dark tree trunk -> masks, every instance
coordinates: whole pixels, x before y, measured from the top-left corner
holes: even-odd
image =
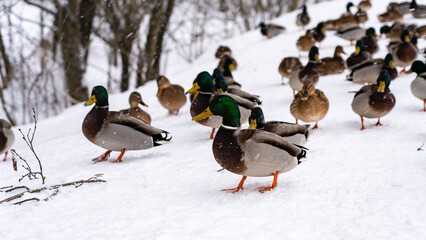
[[[149,81],[157,78],[158,73],[156,73],[154,66],[157,48],[158,37],[159,35],[161,24],[162,19],[163,11],[164,0],[158,0],[152,10],[149,25],[149,29],[147,37],[145,49],[146,74],[145,81]]]

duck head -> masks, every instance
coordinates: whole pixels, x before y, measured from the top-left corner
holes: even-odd
[[[390,31],[390,27],[387,25],[385,25],[381,27],[380,30],[380,36],[381,38],[382,34],[388,34]]]
[[[316,26],[316,31],[318,32],[325,33],[324,24],[325,23],[321,22]]]
[[[229,96],[220,95],[213,98],[208,107],[200,114],[196,116],[192,119],[194,121],[199,120],[215,115],[221,116],[223,119],[222,124],[229,127],[240,127],[240,112],[237,103]]]
[[[257,25],[262,29],[266,28],[266,26],[264,22],[261,22]]]
[[[108,99],[108,94],[106,89],[102,86],[98,85],[99,86],[95,86],[92,90],[90,99],[85,103],[84,102],[84,106],[89,106],[95,103],[96,103],[95,107],[96,106],[100,107],[109,106]]]
[[[249,129],[260,129],[264,127],[265,121],[263,112],[261,108],[260,107],[256,107],[251,110],[251,113],[248,120],[250,125],[249,124]]]
[[[362,52],[365,51],[365,45],[363,41],[362,40],[358,40],[356,43],[356,47],[355,54],[357,55]]]
[[[228,56],[227,56],[224,61],[224,69],[227,70],[231,71],[235,70],[235,68],[232,62],[232,59]]]
[[[409,73],[414,72],[419,75],[420,74],[424,73],[425,71],[426,73],[426,67],[425,63],[421,62],[423,61],[417,60],[413,62],[410,69],[406,72]]]
[[[392,54],[388,53],[385,58],[384,61],[386,66],[388,66],[392,69],[394,69],[395,68],[394,59]]]
[[[224,79],[224,77],[222,71],[218,68],[216,68],[213,73],[213,75],[214,91],[219,92],[226,92],[228,87],[228,85]]]
[[[140,104],[143,106],[148,107],[148,105],[146,105],[143,101],[141,95],[137,92],[135,91],[131,93],[129,97],[129,102],[132,108],[137,107],[139,103]]]
[[[350,8],[354,6],[355,5],[351,2],[348,2],[346,6],[346,9],[347,13],[352,14],[350,10]]]
[[[305,4],[303,5],[302,5],[301,9],[302,7],[302,12],[306,14],[307,14],[307,8]]]
[[[400,39],[402,39],[400,40],[406,43],[409,43],[410,41],[409,31],[406,29],[402,31]]]
[[[377,84],[378,88],[377,87],[377,92],[382,93],[389,87],[391,80],[390,75],[389,77],[389,72],[386,70],[381,70],[381,71],[377,80]]]
[[[213,81],[212,76],[206,71],[202,71],[204,72],[199,73],[196,78],[193,82],[193,84],[192,88],[187,91],[186,93],[195,93],[195,97],[194,98],[200,93],[198,92],[212,93],[213,91]]]
[[[319,63],[321,62],[319,58],[319,51],[317,47],[315,46],[314,46],[310,49],[309,54],[309,62]]]
[[[346,54],[344,51],[342,46],[338,45],[339,46],[336,46],[335,50],[334,55],[340,57],[342,53],[343,54]]]
[[[374,28],[372,27],[371,27],[367,29],[366,32],[366,36],[371,37],[376,37],[377,39],[378,35],[376,33]]]

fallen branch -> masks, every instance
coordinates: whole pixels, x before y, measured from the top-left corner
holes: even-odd
[[[2,192],[11,192],[15,190],[21,189],[25,189],[26,190],[20,193],[19,193],[7,198],[0,201],[0,204],[13,201],[13,200],[21,198],[27,193],[31,194],[34,193],[39,193],[44,191],[55,190],[55,191],[46,198],[42,199],[36,198],[31,198],[23,200],[19,202],[16,202],[13,204],[18,205],[30,201],[47,201],[58,194],[61,187],[74,186],[77,188],[87,183],[91,183],[106,182],[105,180],[98,178],[103,176],[103,174],[96,174],[96,175],[86,180],[81,180],[69,182],[66,183],[53,185],[35,189],[31,189],[26,186],[15,186],[17,187],[12,186],[4,187],[0,188],[1,193]]]

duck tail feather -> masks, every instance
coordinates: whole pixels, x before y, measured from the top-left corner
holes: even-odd
[[[159,146],[165,144],[171,143],[170,140],[172,139],[172,135],[168,132],[165,131],[163,132],[152,136],[154,144],[154,146]]]

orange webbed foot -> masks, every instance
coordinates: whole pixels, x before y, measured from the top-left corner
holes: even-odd
[[[112,161],[112,163],[116,163],[121,162],[123,161],[121,160],[125,152],[125,148],[124,150],[122,150],[118,158],[114,161]]]
[[[318,129],[318,122],[316,122],[315,126],[311,129]]]
[[[264,193],[268,191],[270,191],[276,187],[272,186],[270,187],[266,187],[258,189],[258,190],[260,193]]]
[[[227,189],[223,189],[220,191],[227,191],[225,192],[235,193],[239,191],[241,189],[243,189],[243,185],[245,180],[246,180],[247,176],[243,176],[239,184],[236,188]]]
[[[274,174],[274,178],[273,181],[272,186],[268,187],[266,187],[258,189],[259,192],[261,193],[265,193],[266,191],[270,191],[276,187],[277,185],[278,172],[277,170]]]
[[[3,161],[6,161],[7,160],[8,150],[7,152],[6,150],[5,155],[3,159]]]
[[[91,160],[96,163],[97,162],[107,161],[111,152],[109,149],[108,151],[98,157],[97,157],[93,159]]]

